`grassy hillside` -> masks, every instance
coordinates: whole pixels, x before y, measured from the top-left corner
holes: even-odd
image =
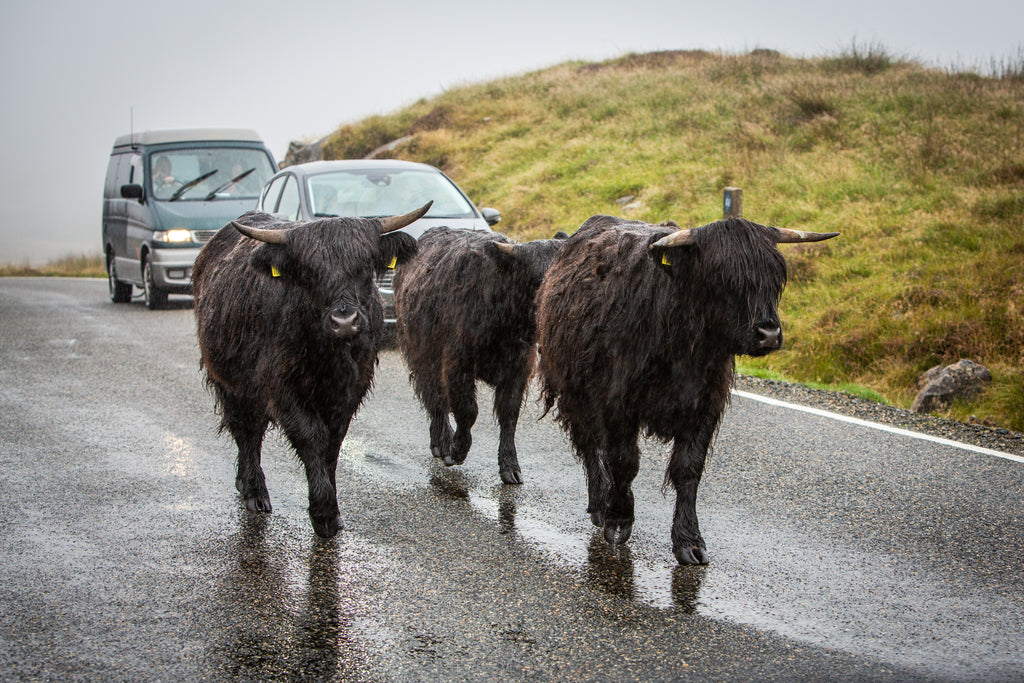
[[[969,358],[989,366],[996,381],[976,403],[954,407],[950,413],[1024,430],[1024,59],[997,67],[993,76],[935,70],[889,56],[883,48],[854,46],[844,53],[820,59],[794,59],[761,49],[742,56],[697,52],[666,52],[632,55],[601,63],[569,63],[521,76],[459,87],[386,116],[376,116],[336,130],[324,143],[324,158],[360,157],[391,140],[412,136],[389,155],[436,164],[456,179],[479,204],[502,210],[501,230],[521,240],[551,235],[557,228],[571,231],[597,212],[695,226],[720,218],[723,186],[743,187],[745,218],[792,229],[843,232],[840,238],[816,245],[784,245],[791,278],[781,306],[787,349],[765,359],[745,362],[744,369],[806,382],[869,387],[894,405],[909,406],[918,376],[930,366]]]

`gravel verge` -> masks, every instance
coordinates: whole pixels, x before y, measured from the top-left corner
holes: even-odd
[[[734,385],[736,389],[788,402],[947,439],[1024,457],[1024,434],[1006,429],[966,423],[889,406],[860,398],[846,392],[834,392],[810,388],[802,385],[741,375],[737,375]]]

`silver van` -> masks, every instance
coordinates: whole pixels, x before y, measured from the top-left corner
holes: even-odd
[[[278,170],[274,158],[255,131],[238,129],[150,130],[116,138],[106,174],[102,218],[102,236],[111,302],[130,302],[134,286],[142,290],[148,309],[163,308],[170,293],[190,294],[191,270],[200,248],[217,230],[255,206],[264,185]]]

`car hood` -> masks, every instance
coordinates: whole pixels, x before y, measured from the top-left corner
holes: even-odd
[[[490,226],[481,218],[470,219],[452,218],[428,218],[419,219],[400,231],[411,235],[416,238],[419,239],[424,232],[432,228],[444,226],[454,229],[464,229],[486,231],[490,231]]]
[[[217,230],[246,212],[253,209],[256,204],[256,198],[249,199],[220,199],[208,201],[153,201],[154,210],[162,230],[178,228],[193,230]]]

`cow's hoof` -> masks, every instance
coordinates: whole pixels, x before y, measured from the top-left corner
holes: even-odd
[[[443,462],[445,466],[450,467],[464,463],[469,452],[467,451],[460,454],[456,453],[451,454],[444,457]]]
[[[688,565],[703,565],[708,564],[708,558],[706,549],[699,546],[690,546],[688,547],[682,547],[675,549],[674,553],[679,564]]]
[[[442,459],[446,457],[443,449],[439,446],[431,446],[431,453],[434,458]]]
[[[623,544],[628,542],[632,532],[633,522],[624,520],[615,522],[617,521],[606,520],[604,527],[604,537],[607,543],[612,544]]]
[[[331,538],[335,536],[339,530],[345,527],[338,516],[327,520],[319,520],[311,518],[313,528],[316,535],[322,538]]]
[[[591,520],[594,526],[599,527],[604,527],[604,517],[602,512],[597,511],[595,512],[589,512]]]
[[[255,513],[268,513],[272,512],[272,506],[269,497],[265,496],[259,496],[245,499],[247,511]]]
[[[523,482],[520,471],[517,469],[512,469],[508,470],[502,470],[500,473],[501,480],[506,484],[513,485],[521,485]]]

